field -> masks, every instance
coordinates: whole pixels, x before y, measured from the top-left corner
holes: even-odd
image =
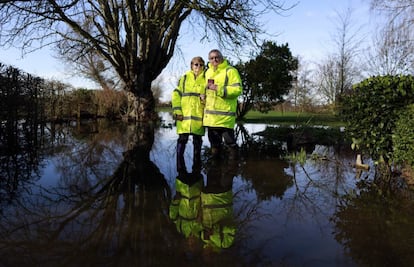
[[[267,113],[261,113],[257,111],[251,111],[247,113],[244,119],[240,120],[243,122],[250,123],[266,123],[270,124],[291,125],[321,125],[325,126],[338,127],[345,126],[345,123],[341,121],[338,117],[332,114],[324,113],[317,113],[295,112],[289,112],[271,111]],[[172,109],[168,107],[160,107],[156,110],[167,112],[172,112]]]
[[[250,111],[243,120],[244,122],[253,123],[263,123],[276,124],[287,125],[285,124],[294,125],[321,125],[325,126],[338,127],[345,126],[345,123],[339,120],[339,118],[332,114],[322,113],[309,113],[289,112],[271,111],[267,113],[261,113],[257,111]]]

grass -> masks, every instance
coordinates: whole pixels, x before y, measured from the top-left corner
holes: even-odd
[[[337,127],[343,126],[346,124],[338,119],[339,118],[332,114],[322,113],[316,113],[294,112],[289,112],[271,111],[267,113],[261,113],[257,111],[249,111],[245,117],[242,121],[249,123],[264,123],[275,124],[288,125],[322,125],[326,126]]]
[[[345,126],[345,123],[339,120],[339,118],[332,114],[324,113],[318,113],[296,112],[290,112],[270,111],[267,113],[261,113],[258,111],[249,111],[243,120],[240,121],[247,123],[262,123],[269,124],[292,125],[321,125],[325,126],[338,127]],[[172,109],[169,107],[157,107],[157,111],[161,111],[172,112]]]
[[[272,111],[265,113],[261,113],[257,111],[250,111],[241,122],[248,123],[261,123],[271,125],[277,125],[280,127],[268,127],[263,131],[255,134],[271,142],[274,140],[283,141],[287,141],[288,137],[291,138],[294,143],[317,143],[323,145],[330,145],[349,142],[345,138],[344,133],[339,129],[346,124],[333,114],[323,113],[288,112]],[[156,109],[159,111],[172,112],[171,108],[166,107]],[[328,126],[328,128],[312,127],[316,125],[321,126]],[[289,127],[293,125],[297,127]]]
[[[266,140],[290,141],[295,144],[306,143],[311,143],[323,145],[330,145],[342,143],[347,143],[350,141],[346,140],[345,133],[341,131],[338,127],[321,128],[309,126],[301,126],[297,128],[292,128],[288,126],[282,126],[278,127],[268,127],[261,132],[255,133],[255,135],[262,136]]]

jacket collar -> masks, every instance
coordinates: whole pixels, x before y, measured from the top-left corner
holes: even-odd
[[[222,63],[221,63],[217,66],[217,70],[224,69],[226,69],[229,64],[227,60],[228,59],[224,59]],[[213,65],[212,67],[211,63],[208,63],[209,69],[212,68],[210,69],[214,70]]]

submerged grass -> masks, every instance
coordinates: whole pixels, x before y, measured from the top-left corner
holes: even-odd
[[[240,122],[251,123],[280,124],[278,125],[318,125],[325,126],[338,127],[345,126],[345,123],[341,121],[338,117],[332,114],[328,113],[319,113],[297,112],[292,112],[270,111],[267,113],[262,113],[258,111],[249,111],[244,118],[240,120]],[[172,112],[171,107],[157,107],[156,111]]]
[[[322,113],[308,113],[271,111],[267,113],[261,113],[257,111],[250,111],[242,121],[246,123],[264,123],[268,125],[263,132],[254,133],[254,135],[260,136],[266,141],[275,140],[291,143],[294,146],[299,146],[306,144],[335,145],[342,144],[347,144],[349,143],[342,128],[346,125],[338,117],[332,114]]]
[[[345,123],[340,120],[337,116],[327,113],[286,112],[274,111],[270,111],[267,113],[261,113],[257,111],[249,111],[245,117],[238,122],[243,123],[262,123],[268,125],[264,131],[252,134],[262,137],[264,140],[269,141],[293,142],[294,144],[309,143],[317,143],[323,145],[330,145],[348,143],[350,142],[346,139],[345,135],[341,128],[345,126]],[[162,108],[157,108],[158,111],[173,112],[170,107],[164,107]]]
[[[266,129],[260,132],[254,133],[254,135],[260,136],[266,140],[276,140],[284,142],[290,142],[295,145],[306,144],[310,144],[310,143],[322,145],[328,145],[347,144],[351,142],[347,139],[344,132],[338,127],[325,127],[299,126],[293,128],[289,126],[280,126],[276,127],[268,126]]]
[[[271,111],[267,113],[261,113],[257,111],[249,111],[245,117],[242,121],[248,123],[265,123],[269,124],[290,125],[318,125],[336,127],[340,127],[346,125],[338,117],[332,114],[324,113],[316,113],[294,112],[289,112]]]

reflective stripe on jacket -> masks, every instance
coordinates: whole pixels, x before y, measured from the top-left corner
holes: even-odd
[[[233,212],[233,192],[231,191],[215,194],[211,193],[201,193],[202,221],[204,230],[201,235],[202,240],[207,244],[219,248],[228,248],[233,244],[235,237],[236,229]],[[205,234],[209,232],[208,236]]]
[[[234,67],[230,66],[227,60],[225,60],[220,64],[218,65],[217,70],[214,70],[210,63],[205,75],[205,80],[213,79],[215,84],[219,85],[217,91],[206,89],[206,104],[204,113],[203,124],[205,126],[215,127],[234,128],[237,108],[237,99],[240,95],[242,91],[242,82],[238,71]]]
[[[181,233],[186,237],[188,237],[191,235],[199,237],[202,230],[202,226],[198,219],[201,206],[201,189],[203,185],[203,180],[200,180],[191,186],[183,182],[176,178],[176,184],[177,196],[172,200],[169,211],[169,215],[172,220],[176,226],[177,231]]]
[[[184,116],[182,121],[177,120],[177,134],[186,133],[191,133],[200,135],[204,135],[205,131],[202,123],[204,106],[200,100],[200,94],[205,94],[205,82],[204,73],[201,73],[196,79],[193,72],[190,70],[185,73],[180,79],[177,87],[172,94],[172,107],[174,116],[180,115]]]

